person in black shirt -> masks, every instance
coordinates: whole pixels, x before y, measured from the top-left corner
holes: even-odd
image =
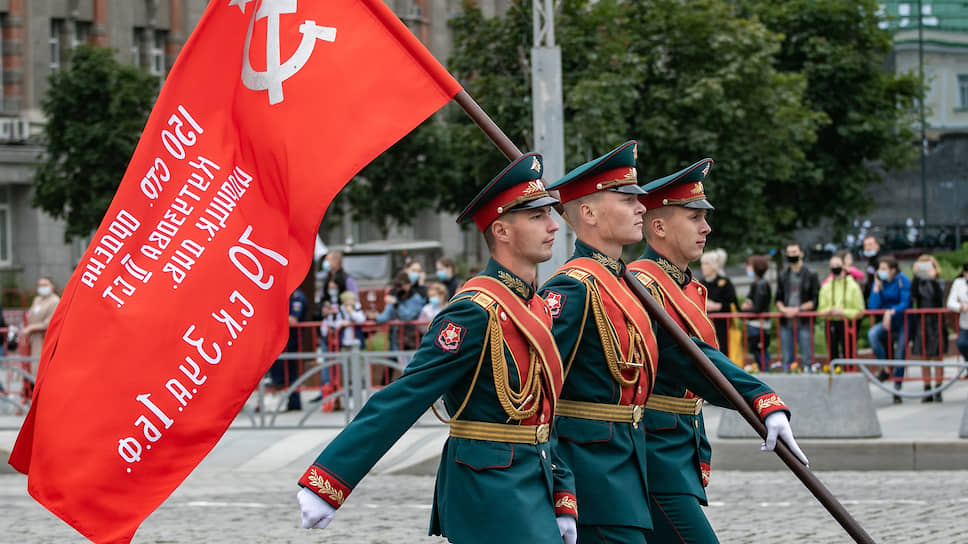
[[[769,312],[772,299],[772,291],[768,281],[764,277],[768,269],[769,261],[765,255],[751,255],[746,262],[747,275],[755,279],[750,285],[749,292],[741,307],[743,312],[762,313]],[[767,370],[770,358],[769,351],[771,322],[770,318],[750,319],[747,324],[747,334],[749,345],[749,349],[761,371]]]
[[[707,288],[707,294],[706,309],[707,313],[726,313],[736,311],[738,307],[738,301],[734,285],[723,273],[727,258],[726,252],[722,248],[703,253],[701,260],[701,277],[698,281]],[[713,319],[719,350],[728,355],[729,346],[728,342],[729,318]]]

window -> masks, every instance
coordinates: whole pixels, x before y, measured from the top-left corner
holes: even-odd
[[[957,76],[958,78],[958,83],[959,97],[960,101],[959,106],[960,109],[968,109],[968,74],[961,74]]]
[[[48,41],[49,47],[49,66],[52,71],[58,70],[61,65],[61,37],[64,26],[64,20],[60,19],[51,19],[50,24],[50,32]]]
[[[142,46],[144,39],[145,32],[143,28],[136,28],[133,29],[132,37],[131,56],[131,63],[137,67],[143,67],[142,54]]]
[[[10,199],[9,193],[10,189],[10,185],[0,185],[0,264],[10,265],[11,261],[11,252],[10,248],[11,232]]]
[[[71,50],[82,44],[88,43],[92,27],[91,22],[75,21],[73,27],[73,34],[71,38]]]
[[[161,30],[154,30],[150,51],[150,59],[149,69],[150,73],[161,76],[165,75],[165,44],[167,40],[167,31]]]

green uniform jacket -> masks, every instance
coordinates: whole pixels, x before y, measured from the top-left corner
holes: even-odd
[[[708,482],[711,457],[711,448],[706,434],[702,413],[689,415],[646,409],[644,419],[646,432],[649,492],[659,494],[691,494],[706,504],[705,486]],[[687,396],[687,390],[717,406],[732,408],[731,404],[705,377],[662,327],[655,326],[659,350],[659,368],[652,394],[683,398]],[[762,418],[777,410],[789,411],[772,389],[761,381],[742,370],[713,346],[694,338],[701,349]],[[694,281],[689,270],[675,274],[675,266],[648,247],[641,259],[653,260],[671,272],[671,276],[681,288]],[[650,291],[674,318],[676,310],[653,286]],[[693,300],[705,310],[705,292],[701,285],[686,291],[700,294],[702,300]]]
[[[552,458],[553,441],[532,445],[449,437],[444,447],[437,476],[430,533],[445,536],[452,542],[531,542],[561,544],[556,518],[555,500],[565,503],[557,512],[574,514],[574,486],[571,474]],[[432,322],[418,350],[401,377],[372,396],[352,422],[326,447],[298,482],[338,508],[361,479],[410,426],[442,395],[449,412],[455,412],[467,395],[482,353],[489,313],[471,299],[468,292],[461,292]],[[498,400],[489,352],[484,357],[471,396],[458,420],[506,424],[508,417]],[[533,295],[533,289],[492,259],[482,274],[500,279],[527,302]],[[505,351],[512,388],[519,389],[518,370],[505,344]],[[534,421],[552,420],[551,402],[545,397]]]
[[[639,423],[621,423],[557,416],[553,434],[557,436],[558,456],[574,474],[579,508],[578,523],[588,525],[620,525],[651,528],[647,497],[645,436]],[[648,391],[637,386],[625,391],[609,372],[597,326],[590,309],[586,312],[587,288],[583,282],[563,274],[555,274],[540,288],[540,295],[548,301],[554,318],[552,330],[567,371],[560,399],[609,404],[643,404]],[[609,258],[579,240],[572,258],[589,257],[614,263],[611,271],[618,277],[624,272],[624,264]],[[626,325],[612,323],[613,328]]]

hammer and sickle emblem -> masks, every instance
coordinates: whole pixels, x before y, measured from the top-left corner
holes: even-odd
[[[297,13],[297,0],[263,0],[258,10],[254,12],[247,31],[244,48],[244,61],[240,78],[247,88],[257,91],[268,90],[269,104],[276,104],[284,101],[282,83],[301,69],[308,60],[314,49],[317,39],[330,42],[335,42],[337,28],[318,26],[311,20],[306,20],[298,29],[303,36],[296,52],[285,62],[281,62],[279,22],[281,14]],[[262,72],[255,71],[251,66],[249,54],[255,19],[268,18],[267,25],[266,54],[266,71]]]

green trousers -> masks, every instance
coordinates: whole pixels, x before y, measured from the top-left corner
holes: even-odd
[[[606,525],[586,525],[580,524],[577,526],[578,532],[577,544],[646,544],[646,538],[645,534],[647,530],[639,527]]]
[[[694,495],[680,494],[650,494],[650,510],[653,523],[653,530],[647,532],[647,538],[649,542],[665,544],[718,544],[719,542],[703,511],[698,499]]]

